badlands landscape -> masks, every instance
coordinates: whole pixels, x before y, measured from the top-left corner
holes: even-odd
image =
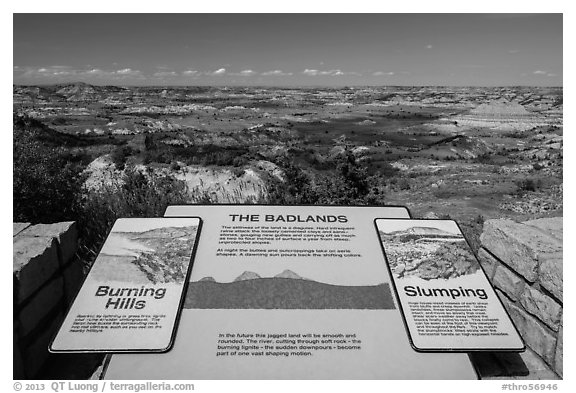
[[[563,137],[563,88],[525,87],[357,87],[333,88],[181,87],[141,87],[95,86],[83,83],[13,87],[15,192],[14,200],[17,205],[19,172],[29,161],[27,144],[18,151],[19,142],[46,144],[77,169],[75,173],[81,181],[81,199],[106,189],[126,187],[126,173],[164,181],[168,179],[178,186],[179,202],[228,203],[301,203],[406,205],[414,217],[457,219],[475,249],[484,219],[506,217],[520,221],[562,215]]]
[[[470,252],[464,238],[459,234],[444,231],[434,227],[435,220],[429,225],[424,221],[421,226],[415,226],[404,230],[389,232],[379,231],[380,236],[391,271],[398,278],[402,278],[415,276],[425,280],[448,279],[474,273],[480,269],[479,263]]]

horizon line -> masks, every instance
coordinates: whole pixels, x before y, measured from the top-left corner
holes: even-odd
[[[13,86],[22,86],[27,87],[34,86],[39,87],[64,85],[85,84],[90,86],[105,87],[137,87],[160,88],[208,87],[247,88],[294,88],[298,89],[309,88],[334,88],[338,89],[347,88],[376,87],[451,87],[455,88],[459,87],[464,88],[494,88],[503,87],[510,88],[514,87],[519,88],[529,87],[538,88],[563,88],[563,85],[523,85],[519,84],[503,85],[452,85],[404,84],[374,85],[339,85],[335,86],[331,85],[245,85],[225,84],[179,85],[166,85],[144,84],[140,85],[136,84],[98,84],[81,81],[71,81],[69,82],[43,83],[35,84],[13,83]]]

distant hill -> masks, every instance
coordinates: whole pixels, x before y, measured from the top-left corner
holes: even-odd
[[[13,131],[14,139],[18,139],[24,137],[31,138],[41,142],[46,146],[63,147],[84,147],[93,145],[110,143],[107,138],[84,137],[80,137],[76,135],[61,133],[46,125],[40,121],[25,115],[13,114]]]
[[[290,270],[287,269],[277,275],[273,277],[277,278],[281,278],[300,279],[305,279],[302,277]]]
[[[78,102],[83,101],[95,101],[104,99],[110,94],[128,90],[126,88],[115,86],[99,86],[93,85],[83,82],[70,83],[38,86],[23,86],[13,85],[13,94],[21,100],[26,97],[32,102],[36,100],[47,100],[55,102],[62,101]]]
[[[521,105],[517,103],[511,102],[505,99],[499,99],[490,102],[482,104],[475,108],[470,111],[471,114],[478,115],[487,115],[496,117],[503,116],[530,116],[530,113]]]
[[[186,296],[184,308],[193,309],[391,309],[395,308],[392,294],[388,284],[383,284],[371,286],[343,286],[326,284],[310,280],[273,277],[275,278],[264,278],[248,279],[226,283],[213,282],[201,280],[197,282],[190,282]]]
[[[55,92],[60,95],[66,98],[67,101],[85,101],[97,99],[99,92],[92,86],[85,83],[79,82],[74,84],[66,85]]]
[[[249,280],[257,279],[261,278],[258,274],[253,272],[247,271],[244,272],[233,281],[235,282]]]

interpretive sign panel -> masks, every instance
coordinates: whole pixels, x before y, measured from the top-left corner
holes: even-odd
[[[201,222],[198,217],[182,218],[134,218],[117,220],[91,269],[50,348],[54,352],[160,352],[168,350],[171,346],[189,276],[192,259]]]
[[[379,219],[375,222],[412,345],[418,351],[472,351],[479,350],[502,351],[521,351],[525,348],[521,338],[464,237],[456,222],[451,220]]]
[[[264,206],[252,205],[169,206],[164,216],[200,216],[204,222],[177,335],[173,349],[165,354],[119,354],[112,356],[105,375],[107,379],[468,379],[476,379],[476,374],[467,356],[463,354],[417,353],[410,345],[392,290],[391,283],[373,221],[378,217],[410,218],[405,207]]]

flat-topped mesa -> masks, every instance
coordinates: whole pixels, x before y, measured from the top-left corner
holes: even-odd
[[[500,117],[528,117],[533,115],[526,110],[523,106],[517,103],[508,101],[504,99],[499,99],[491,102],[482,104],[475,108],[470,111],[470,115],[475,115],[482,116],[499,118]]]
[[[494,129],[524,131],[538,126],[542,126],[559,123],[557,120],[552,120],[541,114],[536,112],[530,112],[521,104],[503,99],[500,99],[481,104],[467,113],[455,116],[449,119],[456,121],[459,127],[484,127]]]

